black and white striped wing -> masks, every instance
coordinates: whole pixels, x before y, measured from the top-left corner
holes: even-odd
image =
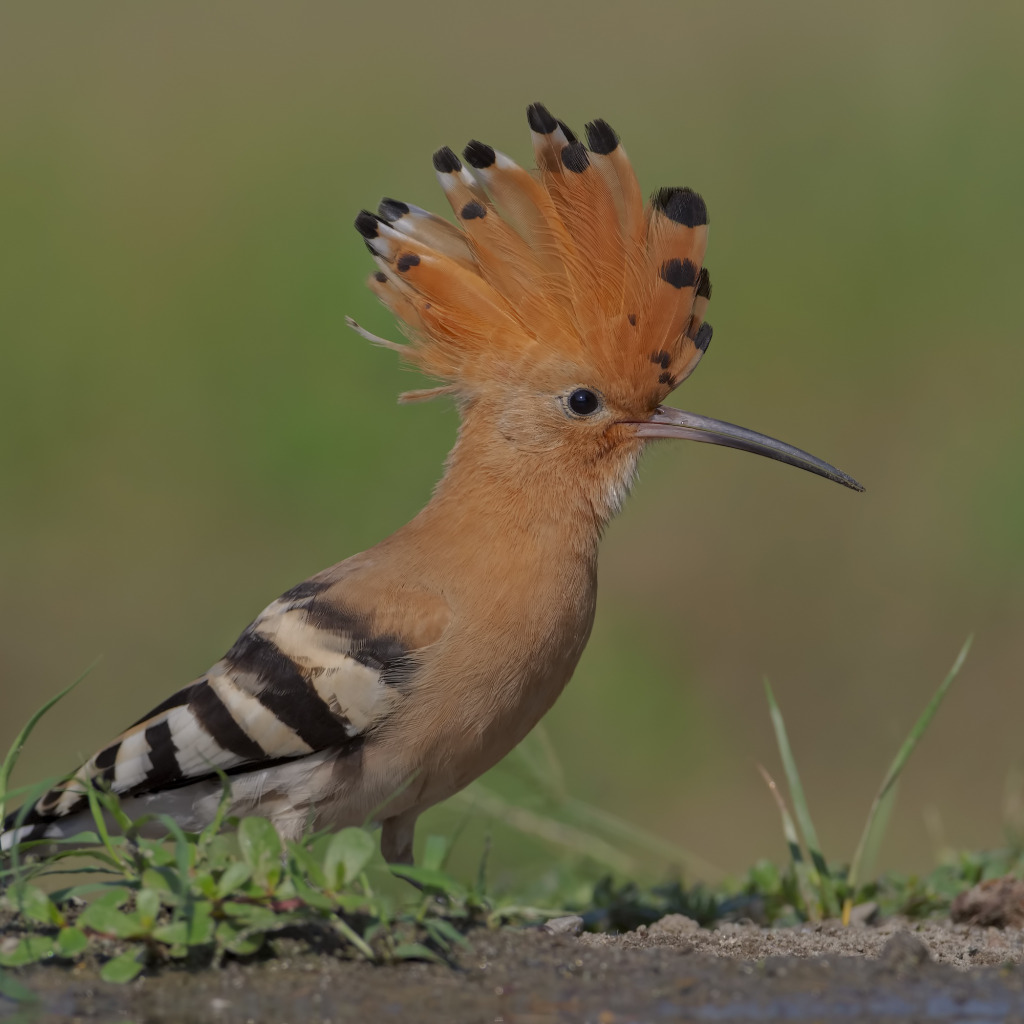
[[[22,819],[23,826],[16,841],[42,837],[46,823],[83,810],[87,803],[82,784],[86,779],[96,781],[125,796],[136,796],[189,785],[222,772],[257,770],[331,748],[341,755],[357,749],[373,726],[383,720],[400,697],[412,663],[411,653],[396,636],[369,631],[364,620],[322,597],[323,586],[312,580],[293,589],[269,606],[243,633],[227,655],[204,676],[173,695],[85,763],[70,779],[48,791]]]

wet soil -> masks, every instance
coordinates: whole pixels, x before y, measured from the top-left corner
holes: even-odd
[[[887,920],[879,926],[860,925],[844,929],[838,923],[774,930],[733,923],[705,931],[684,917],[672,916],[647,928],[617,936],[571,933],[553,934],[541,929],[473,933],[470,947],[459,951],[453,967],[419,963],[380,968],[281,945],[278,959],[214,970],[167,970],[123,986],[102,984],[89,964],[72,970],[42,966],[20,976],[41,998],[36,1010],[19,1010],[0,997],[0,1020],[17,1019],[45,1024],[74,1021],[183,1022],[315,1024],[388,1021],[553,1024],[582,1021],[613,1024],[683,1020],[705,1021],[832,1020],[1024,1021],[1024,934],[1019,929]]]

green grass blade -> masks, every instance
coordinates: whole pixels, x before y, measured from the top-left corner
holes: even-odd
[[[765,687],[772,722],[796,817],[806,843],[811,860],[818,875],[818,887],[821,893],[821,900],[825,914],[829,916],[838,915],[839,907],[834,885],[811,816],[794,757],[789,742],[784,720],[769,683],[766,678]]]
[[[554,745],[543,723],[539,723],[515,750],[515,755],[519,762],[524,767],[537,788],[556,803],[561,804],[568,800],[568,791],[561,762],[557,755]]]
[[[172,921],[177,922],[182,919],[192,896],[191,887],[191,870],[192,864],[188,838],[178,822],[168,814],[159,814],[156,819],[167,828],[174,845],[175,864],[176,868],[175,883],[177,899],[172,910]]]
[[[18,810],[14,813],[13,824],[15,828],[19,827],[37,800],[54,785],[65,780],[68,776],[51,776],[49,779],[4,792],[0,789],[0,797],[10,798],[17,796],[22,797],[21,804]],[[17,844],[9,853],[10,859],[16,873],[20,868],[20,854],[25,848],[30,848],[32,844]],[[5,815],[4,801],[0,799],[0,815]],[[3,823],[6,817],[0,816],[0,827]]]
[[[848,884],[851,894],[855,894],[856,887],[860,879],[867,851],[878,849],[884,832],[887,816],[881,812],[887,800],[891,804],[890,794],[910,756],[927,729],[952,683],[958,675],[964,663],[973,641],[973,633],[964,643],[953,665],[903,743],[892,763],[873,802],[852,862],[848,878]]]
[[[7,800],[17,797],[23,797],[22,803],[32,804],[44,793],[55,785],[66,780],[70,776],[65,775],[53,775],[43,779],[7,790],[4,794]]]
[[[382,801],[367,814],[362,823],[364,829],[372,828],[374,822],[382,820],[382,812],[408,788],[420,775],[421,769],[417,768],[403,781]]]
[[[334,917],[331,922],[338,932],[368,960],[375,963],[376,957],[373,950],[366,942],[342,917]]]
[[[551,818],[585,829],[596,828],[604,837],[627,843],[634,848],[643,850],[673,865],[681,865],[685,870],[706,880],[723,877],[722,871],[697,855],[602,809],[570,796],[563,769],[552,740],[541,722],[516,749],[515,755],[539,793],[552,803]]]
[[[673,865],[680,865],[688,872],[706,881],[722,879],[724,871],[698,855],[605,810],[580,800],[569,798],[562,807],[566,815],[581,825],[599,829],[607,836],[629,844]]]
[[[799,891],[804,903],[804,915],[811,921],[820,920],[821,916],[819,905],[814,893],[814,889],[797,830],[793,819],[774,779],[760,763],[758,768],[776,802],[781,817],[783,830],[793,865]]]
[[[9,779],[23,748],[37,724],[46,713],[80,684],[96,666],[97,662],[94,662],[73,682],[43,704],[29,719],[17,735],[0,765],[0,823],[6,816],[6,807]]]
[[[482,813],[526,834],[535,836],[547,842],[567,849],[602,864],[614,872],[627,876],[636,872],[635,859],[598,836],[557,819],[514,804],[477,781],[456,795],[457,799],[470,805]]]
[[[85,790],[91,815],[96,826],[96,831],[103,846],[120,871],[126,874],[126,865],[116,850],[104,817],[104,810],[99,800],[99,794],[92,780],[87,780]]]
[[[899,789],[898,780],[887,791],[872,809],[873,819],[872,823],[858,869],[865,877],[871,877],[896,799]],[[851,899],[856,895],[848,878],[848,892]],[[856,885],[856,877],[851,880]]]

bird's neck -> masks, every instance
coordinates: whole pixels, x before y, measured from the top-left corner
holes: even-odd
[[[419,553],[433,552],[430,560],[437,565],[437,552],[443,552],[453,576],[471,565],[473,578],[490,572],[492,580],[506,570],[537,577],[544,572],[594,575],[600,535],[611,512],[586,475],[550,451],[533,451],[509,442],[495,426],[470,419],[462,423],[456,445],[447,459],[445,472],[426,507],[410,522],[385,542],[390,554],[419,563]]]
[[[548,544],[584,557],[595,556],[605,522],[585,481],[555,453],[523,450],[493,431],[463,429],[446,463],[444,472],[424,515],[460,519],[459,529],[469,534],[497,532],[506,544],[516,537],[528,536],[533,543]]]

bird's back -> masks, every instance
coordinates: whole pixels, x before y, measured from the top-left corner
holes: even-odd
[[[421,810],[456,791],[506,754],[549,708],[573,671],[592,624],[595,582],[593,561],[535,544],[506,546],[510,533],[479,509],[471,518],[478,536],[470,536],[462,517],[445,513],[443,494],[422,515],[382,543],[295,586],[265,608],[211,670],[168,698],[89,759],[71,778],[45,793],[30,810],[9,815],[2,843],[62,837],[89,827],[85,784],[99,785],[119,794],[129,817],[168,812],[188,829],[200,830],[214,815],[222,793],[222,772],[231,783],[233,814],[260,809],[287,835],[296,836],[306,828],[363,824],[381,807],[385,816],[414,806]],[[552,569],[561,574],[573,594],[546,586]],[[431,527],[439,517],[448,529]]]
[[[367,334],[443,384],[404,398],[452,396],[460,413],[459,437],[434,496],[420,515],[379,545],[299,584],[265,609],[210,671],[165,701],[4,827],[3,848],[24,839],[68,835],[89,825],[85,785],[97,782],[120,794],[130,818],[152,811],[169,813],[185,828],[200,828],[213,816],[227,776],[233,811],[265,813],[289,837],[314,828],[382,821],[384,853],[392,860],[410,860],[414,820],[423,809],[461,788],[507,753],[547,711],[569,679],[587,641],[595,613],[597,548],[604,527],[623,503],[644,446],[657,437],[696,440],[757,452],[859,489],[858,483],[810,454],[743,428],[662,405],[703,359],[713,332],[705,319],[712,283],[703,262],[708,238],[707,206],[689,187],[659,189],[645,206],[635,173],[616,134],[603,120],[587,124],[587,145],[538,103],[527,110],[537,170],[530,172],[488,145],[473,140],[463,152],[468,168],[447,146],[434,153],[433,164],[457,224],[390,198],[354,222],[377,264],[369,285],[399,319],[411,342],[402,346]]]

